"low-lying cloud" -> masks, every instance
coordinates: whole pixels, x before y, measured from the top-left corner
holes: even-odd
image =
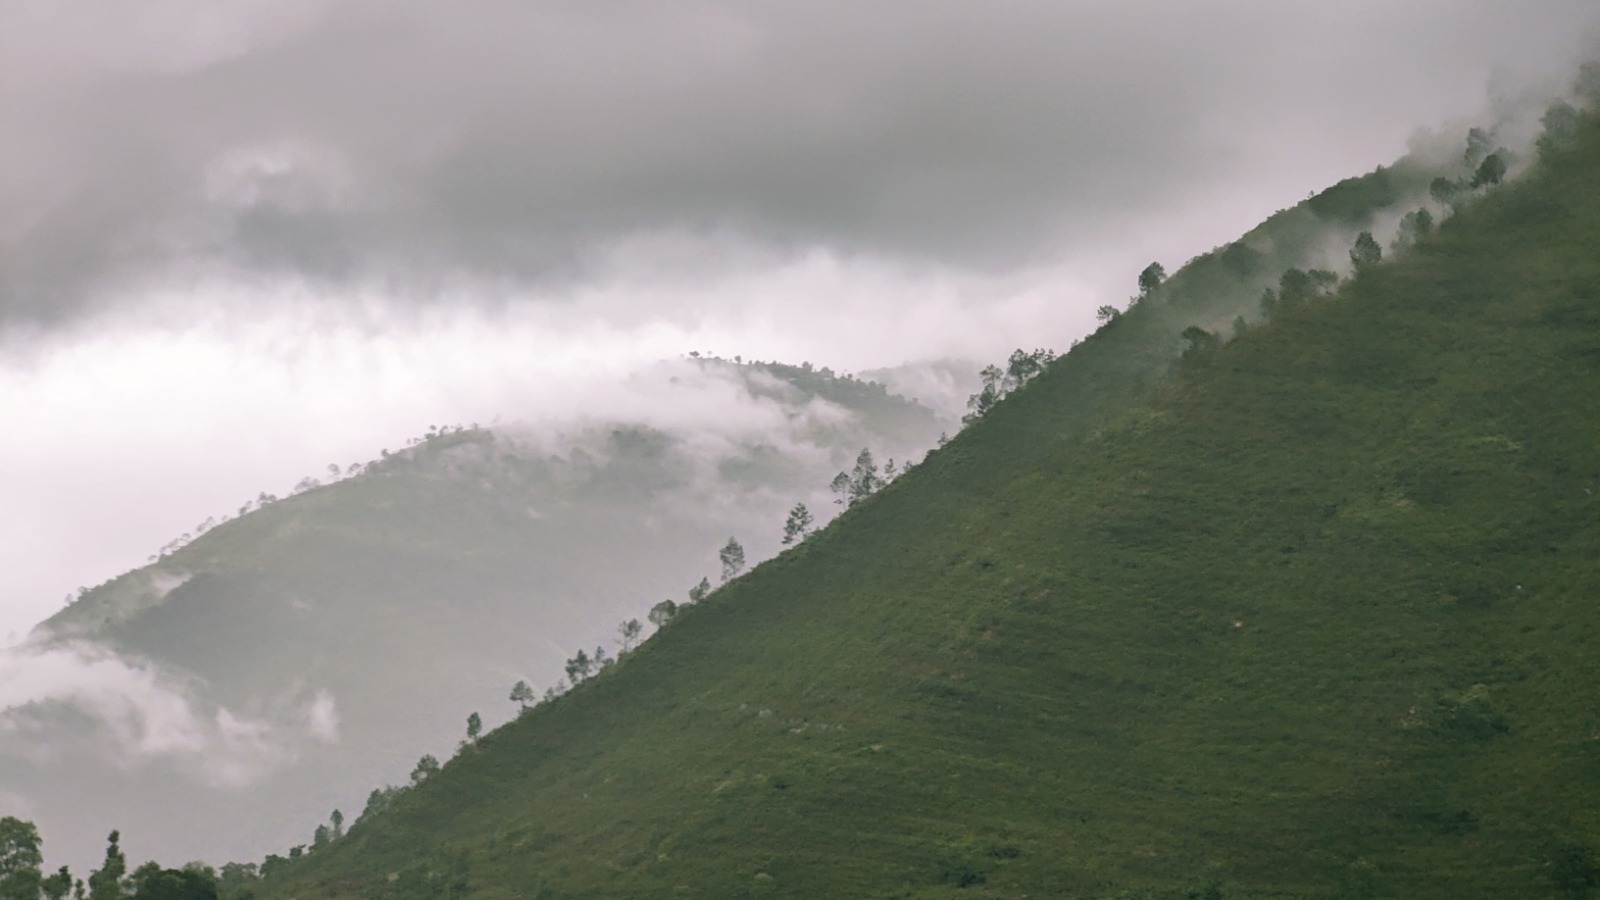
[[[295,715],[274,721],[267,717],[250,717],[202,699],[202,687],[146,662],[128,659],[105,647],[81,640],[59,643],[30,643],[0,650],[0,759],[9,756],[36,766],[63,763],[81,754],[97,757],[125,771],[165,763],[209,788],[240,788],[252,783],[295,758],[298,747],[310,739],[328,744],[338,741],[338,717],[333,695],[320,691]]]

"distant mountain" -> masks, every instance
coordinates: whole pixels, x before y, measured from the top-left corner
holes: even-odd
[[[1600,416],[1600,120],[1548,132],[1530,172],[1501,186],[1469,158],[1454,176],[1395,168],[1344,184],[1159,284],[900,480],[846,512],[821,534],[720,589],[605,672],[482,739],[323,848],[272,869],[250,888],[269,898],[592,897],[1582,897],[1600,880],[1600,677],[1593,660],[1600,633]],[[1425,204],[1448,220],[1400,239],[1404,252],[1375,262],[1358,236]],[[1318,274],[1315,220],[1347,231],[1344,281]]]
[[[874,383],[811,368],[696,358],[652,369],[648,395],[678,411],[643,421],[583,421],[544,427],[435,428],[411,445],[319,485],[309,478],[295,495],[250,505],[240,516],[176,544],[155,562],[94,589],[39,627],[27,648],[38,672],[58,670],[76,686],[6,717],[12,728],[0,750],[0,797],[20,797],[49,837],[51,857],[78,862],[97,858],[107,830],[122,828],[131,853],[168,858],[247,859],[306,840],[336,806],[355,818],[371,786],[402,782],[422,753],[449,755],[474,710],[492,726],[514,713],[508,690],[521,679],[541,692],[562,677],[563,662],[580,649],[615,648],[618,625],[669,597],[680,603],[703,576],[718,581],[718,549],[735,536],[754,562],[777,551],[788,509],[803,500],[821,522],[834,513],[828,482],[866,447],[881,459],[920,457],[952,423]]]

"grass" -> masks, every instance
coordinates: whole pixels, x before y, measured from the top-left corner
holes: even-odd
[[[261,885],[273,897],[1174,897],[1216,886],[1225,897],[1580,897],[1565,871],[1600,845],[1600,661],[1600,416],[1600,127],[1590,120],[1576,146],[1553,153],[1540,170],[1452,219],[1407,257],[1372,269],[1328,298],[1184,359],[1168,379],[1086,378],[1113,340],[1091,340],[911,473],[816,537],[716,592],[606,674],[492,734],[345,838]]]

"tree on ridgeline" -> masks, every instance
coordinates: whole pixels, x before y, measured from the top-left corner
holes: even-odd
[[[128,895],[125,882],[127,870],[125,857],[120,848],[120,831],[113,830],[108,837],[108,845],[101,869],[92,871],[88,879],[89,896],[90,900],[124,900]]]
[[[1159,262],[1153,262],[1140,272],[1138,279],[1139,294],[1141,298],[1148,296],[1164,282],[1166,275],[1164,268]]]
[[[67,866],[62,866],[54,874],[44,877],[41,881],[41,892],[44,900],[66,900],[72,893],[75,886],[81,898],[83,891],[82,881],[75,882]]]
[[[653,606],[647,615],[648,621],[658,629],[662,627],[673,618],[677,611],[677,604],[668,598]]]
[[[702,578],[702,580],[688,591],[688,598],[691,603],[698,603],[706,599],[711,592],[711,586],[708,578]]]
[[[589,676],[593,670],[594,664],[585,650],[581,649],[565,663],[565,671],[571,684],[575,686]]]
[[[217,900],[218,895],[216,874],[202,864],[192,864],[181,869],[165,869],[153,861],[137,868],[131,879],[133,900]]]
[[[520,712],[526,712],[530,705],[537,699],[533,690],[525,680],[519,680],[512,687],[509,699],[513,702],[519,704]]]
[[[332,811],[330,818],[332,829],[332,837],[335,839],[341,838],[343,834],[344,817],[342,812],[337,808]]]
[[[431,754],[427,754],[420,758],[410,775],[411,782],[415,785],[421,783],[439,772],[441,767],[438,759]]]
[[[482,723],[481,716],[475,711],[469,714],[466,731],[468,743],[476,743],[482,732]]]
[[[849,506],[862,501],[883,487],[884,483],[874,459],[869,448],[863,448],[858,455],[853,468],[849,475]]]
[[[830,483],[830,491],[836,495],[834,502],[838,505],[847,505],[849,500],[850,482],[850,474],[840,471]]]
[[[794,544],[804,540],[808,535],[813,524],[813,518],[803,501],[792,508],[785,523],[783,536],[781,543],[786,546]]]
[[[622,622],[618,628],[621,649],[620,653],[625,654],[631,651],[637,643],[642,632],[642,625],[638,619],[634,618]]]
[[[719,558],[721,565],[721,581],[725,583],[738,575],[744,569],[746,562],[745,552],[735,538],[731,537],[719,552]]]
[[[43,888],[44,879],[40,870],[42,863],[42,840],[35,824],[10,816],[0,818],[0,900],[37,900]]]

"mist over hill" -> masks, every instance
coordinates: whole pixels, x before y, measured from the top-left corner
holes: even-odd
[[[7,674],[0,794],[33,813],[52,839],[52,851],[80,866],[93,858],[110,827],[124,829],[135,852],[171,858],[246,859],[301,841],[336,806],[358,811],[371,785],[402,781],[423,753],[447,754],[475,710],[492,726],[512,715],[506,692],[520,679],[547,689],[562,679],[562,662],[577,649],[614,645],[619,623],[718,575],[717,550],[733,535],[754,562],[776,552],[789,508],[802,501],[824,522],[836,508],[827,484],[866,447],[882,460],[918,458],[952,422],[873,383],[803,366],[749,364],[707,358],[660,364],[636,380],[643,409],[634,421],[596,419],[488,427],[439,426],[379,460],[306,479],[289,497],[263,495],[223,522],[170,543],[151,564],[86,592],[0,660]]]
[[[720,896],[1583,897],[1600,875],[1600,822],[1595,811],[1594,560],[1600,549],[1594,397],[1599,396],[1600,208],[1600,119],[1555,114],[1523,178],[1471,179],[1446,220],[1380,262],[1351,245],[1352,278],[1302,282],[1286,271],[1230,340],[1189,325],[1168,349],[1147,339],[1210,308],[1159,284],[901,479],[849,511],[818,536],[717,591],[608,670],[476,743],[332,842],[256,883],[271,896]],[[1390,175],[1375,173],[1311,200],[1311,213],[1368,222],[1392,203]],[[1138,347],[1177,363],[1163,380],[1107,363]]]

